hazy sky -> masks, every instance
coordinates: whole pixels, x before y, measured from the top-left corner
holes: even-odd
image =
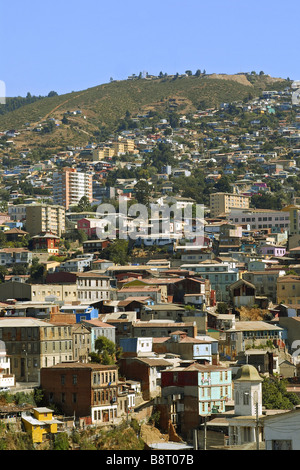
[[[285,2],[277,0],[110,0],[58,0],[46,1],[38,0],[3,0],[0,4],[0,29],[1,51],[0,80],[5,82],[7,96],[24,96],[29,92],[36,95],[47,95],[52,89],[60,94],[84,89],[109,82],[110,78],[125,79],[130,75],[146,71],[150,74],[169,73],[182,73],[189,70],[205,69],[207,73],[230,73],[261,71],[276,77],[300,79],[299,34],[300,0]]]

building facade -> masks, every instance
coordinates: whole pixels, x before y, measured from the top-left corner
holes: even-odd
[[[228,217],[231,222],[237,225],[250,225],[250,229],[255,230],[264,229],[268,228],[271,229],[275,227],[279,229],[288,230],[290,225],[290,216],[288,212],[278,210],[258,209],[247,209],[247,210],[240,208],[232,208]]]
[[[210,195],[210,217],[216,217],[222,214],[228,214],[231,209],[248,209],[249,205],[250,197],[238,194],[224,193],[215,193]]]
[[[40,378],[40,369],[43,367],[48,367],[61,362],[70,362],[81,359],[86,360],[90,351],[90,346],[89,331],[78,328],[78,325],[71,325],[64,323],[57,324],[32,318],[9,318],[5,317],[0,319],[0,340],[4,342],[8,354],[11,360],[11,373],[15,375],[16,381],[25,382],[39,382]]]
[[[63,206],[66,210],[71,206],[76,206],[82,197],[86,196],[91,203],[93,199],[92,186],[92,181],[93,179],[92,174],[88,173],[79,172],[72,168],[66,168],[61,172],[53,172],[53,197],[54,203]]]
[[[93,302],[97,302],[103,300],[110,300],[111,296],[110,277],[96,272],[91,271],[78,274],[77,279],[78,300],[82,302],[87,302],[85,301]]]
[[[167,420],[170,420],[178,432],[187,437],[192,438],[193,429],[197,429],[202,422],[217,413],[221,413],[225,412],[225,404],[232,396],[231,369],[216,365],[204,365],[196,362],[187,366],[177,367],[170,370],[161,371],[161,405],[165,412],[163,414]]]
[[[118,370],[117,366],[113,365],[104,365],[92,363],[87,364],[79,363],[70,364],[62,363],[51,367],[41,369],[41,386],[44,392],[46,400],[52,404],[56,404],[67,415],[75,415],[75,417],[91,417],[92,423],[97,424],[108,422],[113,422],[118,416],[118,395],[119,391]]]
[[[60,205],[36,204],[31,204],[26,206],[26,229],[30,236],[41,235],[39,234],[49,232],[59,237],[65,232],[65,208]]]

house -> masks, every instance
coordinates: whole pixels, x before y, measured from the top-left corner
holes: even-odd
[[[279,305],[281,303],[288,304],[300,304],[300,276],[292,275],[285,275],[287,276],[277,277],[277,297],[276,301]]]
[[[163,301],[167,301],[166,297],[165,300],[162,295],[162,289],[159,287],[148,285],[147,286],[135,287],[125,287],[117,291],[117,299],[120,300],[125,300],[129,298],[130,297],[144,297],[146,296],[152,298],[155,303],[159,303]]]
[[[161,390],[161,374],[163,370],[173,368],[173,363],[163,358],[145,355],[145,357],[128,357],[130,356],[123,357],[119,360],[120,370],[120,374],[128,379],[139,381],[141,384],[141,390],[144,400],[149,400],[159,395]],[[147,338],[143,338],[146,343]]]
[[[96,239],[92,240],[87,240],[83,242],[83,252],[86,253],[98,253],[105,249],[111,242],[111,241],[107,239],[103,240],[99,239]]]
[[[98,319],[87,319],[81,320],[82,324],[90,331],[91,349],[92,352],[95,352],[95,342],[98,337],[104,337],[113,342],[114,344],[116,341],[116,327],[107,323],[103,322],[97,318]]]
[[[63,361],[67,363],[78,359],[87,360],[90,350],[90,331],[86,329],[81,324],[71,324],[60,321],[56,323],[28,317],[20,317],[14,318],[8,317],[0,318],[0,335],[6,346],[7,354],[11,360],[11,373],[15,375],[16,382],[39,382],[40,378],[40,369],[44,367],[49,367]]]
[[[26,431],[30,434],[32,439],[33,443],[40,443],[44,441],[49,435],[57,434],[63,426],[63,422],[54,418],[52,409],[44,407],[33,408],[33,415],[22,415],[22,422]]]
[[[254,285],[249,282],[245,281],[244,279],[240,279],[234,283],[229,286],[230,297],[234,307],[238,308],[242,306],[252,307],[255,303],[255,294],[256,290]]]
[[[82,302],[98,302],[102,300],[111,300],[112,289],[110,285],[110,276],[105,275],[98,271],[89,271],[87,272],[82,272],[77,275],[77,282],[78,300]]]
[[[219,363],[218,345],[218,341],[210,337],[199,337],[191,338],[184,332],[180,331],[172,332],[168,338],[153,338],[153,351],[159,354],[172,354],[179,355],[184,360],[190,360],[197,361],[200,363],[204,363],[215,364]]]
[[[61,363],[41,369],[41,388],[43,389],[45,398],[49,404],[54,404],[60,407],[65,415],[73,415],[77,418],[82,417],[90,417],[90,424],[97,424],[105,422],[112,422],[119,416],[118,403],[118,390],[119,386],[118,373],[118,368],[114,365],[104,365],[92,363],[86,363],[75,362],[71,363]]]
[[[10,358],[6,353],[6,349],[5,344],[4,342],[0,340],[0,390],[5,389],[9,390],[10,389],[14,387],[15,387],[15,378],[14,374],[11,374],[10,369]]]
[[[24,282],[11,281],[0,284],[0,301],[5,301],[8,299],[14,299],[18,301],[23,301],[41,302],[49,302],[58,301],[71,302],[77,300],[77,288],[76,284],[31,284]]]
[[[285,411],[272,416],[273,415],[266,416],[262,418],[263,428],[264,428],[265,448],[266,451],[273,450],[277,450],[281,451],[286,450],[300,450],[300,440],[299,433],[294,430],[299,428],[300,420],[300,410],[297,406],[296,409],[289,411]]]
[[[152,352],[153,348],[153,338],[149,337],[150,338],[139,338],[136,337],[132,338],[121,338],[120,341],[120,346],[122,349],[122,357],[134,356],[138,357],[140,355],[144,355]]]
[[[39,235],[36,235],[32,237],[33,245],[33,250],[40,251],[47,251],[48,253],[55,254],[59,252],[59,244],[60,238],[52,233],[46,232]]]
[[[169,321],[169,320],[181,322],[184,315],[185,315],[186,311],[184,307],[180,305],[171,303],[162,303],[158,304],[153,302],[153,305],[144,305],[141,307],[140,318],[141,321],[158,320],[164,320]]]
[[[285,256],[286,252],[286,248],[283,246],[278,246],[270,244],[264,244],[266,245],[262,245],[258,248],[257,252],[263,256],[281,257]]]
[[[100,219],[95,217],[93,218],[84,218],[77,221],[77,229],[79,230],[83,230],[86,234],[89,240],[100,238],[96,235],[99,233],[102,233],[107,222],[105,219]]]
[[[231,360],[235,360],[238,354],[244,351],[250,347],[266,345],[269,343],[278,348],[285,348],[285,343],[283,337],[284,329],[273,324],[262,321],[237,321],[232,328],[227,329],[223,333],[222,339],[219,337],[219,349],[220,357],[224,356]]]
[[[63,303],[65,304],[61,306],[60,310],[62,313],[73,314],[74,314],[76,319],[76,323],[80,323],[84,320],[98,319],[98,311],[93,305],[80,303],[69,304]]]
[[[239,354],[237,359],[237,365],[241,366],[245,364],[253,365],[259,373],[272,375],[277,374],[281,374],[281,370],[279,366],[280,362],[278,353],[274,350],[270,349],[247,349],[247,350]]]
[[[295,365],[298,365],[300,361],[299,351],[300,325],[300,317],[296,316],[290,317],[284,317],[280,316],[276,322],[283,330],[284,340],[287,348],[290,353],[293,357],[293,361]]]
[[[216,301],[228,301],[229,299],[228,284],[231,284],[239,279],[238,269],[235,262],[223,262],[207,260],[198,264],[187,264],[181,265],[181,269],[187,269],[195,273],[194,278],[197,275],[202,277],[202,279],[206,279],[210,281],[211,289],[216,292]]]
[[[25,248],[4,248],[0,249],[0,265],[5,266],[12,266],[16,264],[31,264],[33,256],[32,252]]]
[[[203,421],[217,413],[221,413],[225,412],[225,402],[231,399],[232,393],[231,370],[229,368],[218,365],[207,365],[192,361],[182,362],[181,366],[169,370],[162,371],[161,384],[161,398],[159,402],[158,408],[161,412],[162,417],[160,424],[163,429],[167,429],[170,420],[178,433],[187,438],[192,439],[193,435],[193,430],[198,428]]]
[[[255,286],[255,292],[257,297],[262,296],[266,296],[270,301],[275,302],[278,295],[278,283],[280,278],[285,275],[285,271],[281,269],[268,269],[264,270],[259,270],[247,271],[242,273],[242,278]]]
[[[84,256],[76,258],[75,258],[65,261],[61,263],[58,269],[61,271],[72,272],[79,272],[81,273],[90,268],[92,259],[92,257]]]
[[[7,241],[19,241],[21,242],[28,234],[29,236],[28,232],[24,231],[17,227],[14,227],[9,230],[5,230],[5,234]]]
[[[108,268],[113,266],[114,264],[113,262],[108,260],[102,259],[96,259],[91,261],[91,270],[101,270],[105,271]]]
[[[190,337],[195,338],[197,335],[197,329],[196,322],[186,322],[158,321],[155,320],[151,321],[137,321],[132,323],[132,337],[146,337],[161,338],[170,336],[174,332],[179,330],[184,332]]]
[[[129,338],[133,336],[132,327],[133,323],[137,321],[137,313],[134,311],[127,311],[125,312],[119,311],[106,314],[100,314],[98,319],[115,327],[115,333],[116,343],[119,347],[121,337],[122,338]]]
[[[89,356],[91,349],[90,331],[85,325],[81,323],[76,323],[78,324],[72,325],[72,343],[73,355],[72,360],[79,361],[85,363],[89,362],[90,359]]]

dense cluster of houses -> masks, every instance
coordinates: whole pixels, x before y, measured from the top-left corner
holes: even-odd
[[[92,144],[83,149],[69,149],[43,163],[19,166],[2,172],[2,186],[5,191],[26,173],[27,184],[45,189],[53,187],[52,174],[59,163],[93,175],[90,208],[76,211],[52,200],[52,195],[31,198],[20,192],[11,191],[7,209],[0,214],[3,245],[0,249],[0,264],[6,271],[0,284],[0,389],[14,391],[18,384],[33,384],[42,388],[48,406],[58,406],[64,415],[89,425],[108,425],[132,416],[147,417],[154,409],[160,411],[160,424],[165,430],[172,426],[185,440],[195,442],[198,431],[204,427],[219,436],[219,445],[265,444],[267,448],[291,446],[290,440],[276,435],[276,422],[288,427],[289,420],[299,420],[299,410],[283,411],[276,416],[263,407],[261,386],[264,377],[277,376],[289,379],[291,392],[300,393],[298,346],[300,331],[300,208],[296,197],[280,209],[259,209],[251,206],[252,195],[271,193],[271,182],[285,184],[289,177],[297,178],[297,158],[300,135],[298,121],[289,126],[283,118],[276,130],[260,126],[260,117],[290,110],[291,91],[264,93],[261,98],[240,105],[245,111],[255,113],[249,132],[236,136],[236,122],[220,120],[229,105],[224,103],[220,109],[201,111],[192,116],[181,118],[181,126],[166,137],[167,120],[156,123],[156,132],[123,131],[117,140],[100,145]],[[179,176],[189,177],[195,167],[202,168],[207,184],[220,182],[225,175],[234,174],[235,166],[246,163],[249,170],[234,181],[228,191],[213,191],[203,213],[201,242],[195,237],[188,241],[175,236],[175,220],[167,233],[148,235],[148,223],[141,227],[140,236],[134,243],[130,262],[121,264],[103,256],[104,250],[118,240],[97,236],[104,223],[91,208],[104,200],[115,200],[120,196],[129,201],[134,198],[138,178],[118,178],[113,187],[105,184],[108,174],[117,168],[142,168],[143,156],[154,149],[159,142],[169,143],[177,159],[177,166],[167,165],[164,173],[146,177],[151,188],[160,180],[160,194],[152,190],[151,199],[157,204],[175,205],[182,210],[195,206],[195,199],[173,192],[172,182]],[[34,435],[35,442],[40,442],[46,432],[57,432],[63,423],[53,418],[49,408],[34,408],[30,414],[15,410],[16,419],[22,415],[26,429],[40,429]],[[97,353],[96,342],[99,337],[107,337],[122,353],[114,365],[91,362],[91,353]],[[67,253],[63,241],[66,233],[75,230],[84,232],[86,236],[78,251],[60,261],[59,256]],[[262,145],[275,131],[293,147],[287,157],[280,146],[271,152],[260,152]],[[33,279],[30,269],[36,257],[45,270],[42,280]],[[197,128],[205,117],[206,138],[199,144]],[[208,144],[210,138],[230,149],[226,152]],[[177,136],[195,144],[193,151],[177,140]],[[123,214],[129,233],[133,222],[133,218]],[[251,164],[262,167],[265,174],[252,172]],[[0,419],[8,419],[8,413],[0,407]],[[78,192],[78,203],[85,194]],[[19,137],[10,131],[8,138]]]

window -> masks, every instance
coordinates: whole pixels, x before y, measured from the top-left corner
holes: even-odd
[[[77,375],[73,375],[73,385],[76,385],[77,383]]]
[[[292,441],[290,440],[272,440],[272,450],[293,450],[292,445]]]
[[[245,392],[243,395],[243,404],[245,405],[249,405],[249,393]]]
[[[61,384],[64,385],[65,385],[65,375],[61,375]]]

